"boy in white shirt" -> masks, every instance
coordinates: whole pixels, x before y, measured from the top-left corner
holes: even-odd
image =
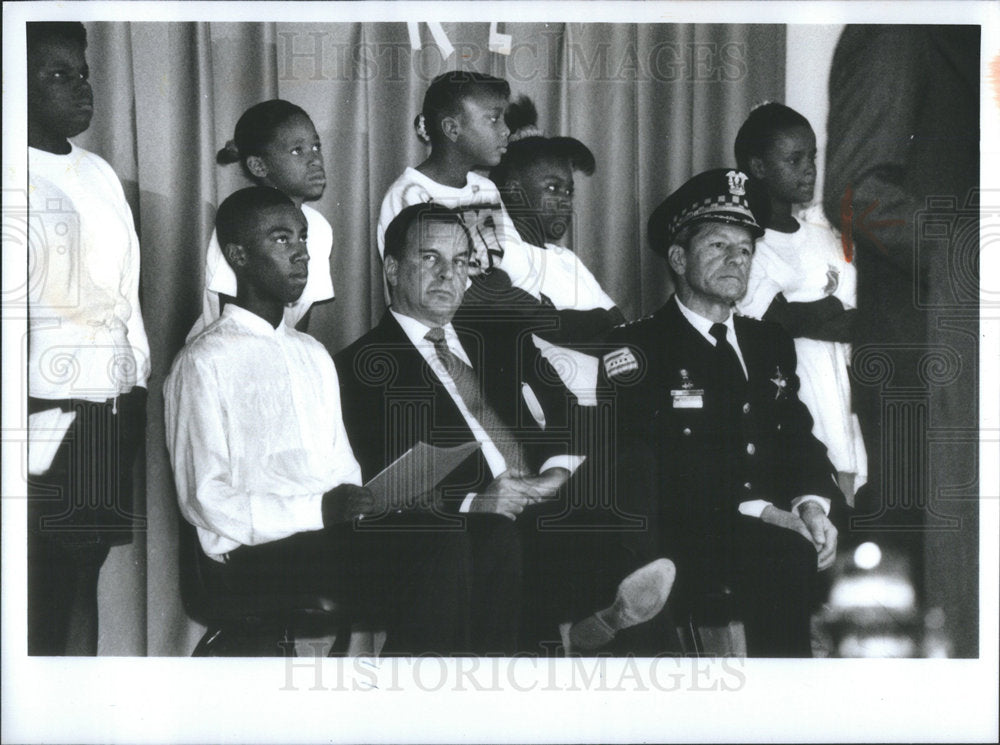
[[[387,651],[459,653],[466,650],[469,577],[466,540],[463,535],[401,530],[355,531],[354,519],[385,514],[410,505],[381,503],[369,490],[359,486],[362,476],[343,425],[337,372],[323,345],[283,322],[285,306],[299,298],[308,279],[307,223],[301,211],[282,192],[263,186],[237,191],[223,202],[217,214],[217,230],[222,251],[237,277],[237,295],[216,320],[181,350],[164,385],[166,436],[182,515],[197,527],[202,549],[218,563],[219,580],[236,592],[325,592],[354,605],[358,620],[388,630]],[[406,514],[390,519],[405,524]]]

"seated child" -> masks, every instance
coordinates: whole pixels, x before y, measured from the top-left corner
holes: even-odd
[[[537,126],[537,110],[526,96],[509,105],[505,118],[511,131],[508,147],[499,164],[491,170],[490,177],[498,186],[506,209],[523,240],[545,249],[545,292],[542,298],[560,310],[556,315],[556,329],[535,335],[536,345],[559,372],[567,386],[583,404],[594,404],[598,368],[596,356],[587,355],[587,343],[600,338],[605,332],[624,321],[623,315],[592,274],[572,250],[555,242],[567,239],[573,220],[574,170],[591,175],[595,167],[594,155],[580,140],[567,137],[547,137]]]
[[[592,274],[571,249],[556,244],[569,236],[573,218],[574,170],[591,175],[595,168],[594,155],[581,141],[568,137],[546,137],[537,126],[537,111],[528,97],[522,97],[508,107],[505,120],[512,131],[507,150],[499,164],[490,171],[490,177],[499,189],[506,209],[523,240],[546,249],[546,296],[555,307],[581,310],[600,309],[607,312],[591,319],[594,336],[625,320],[620,311]]]
[[[236,124],[234,136],[216,155],[220,166],[239,162],[247,176],[259,185],[277,188],[288,196],[301,209],[308,223],[309,253],[309,278],[302,295],[285,308],[285,323],[305,331],[311,304],[334,298],[329,262],[333,238],[331,225],[320,213],[304,202],[319,200],[325,190],[326,180],[321,144],[312,121],[303,109],[285,100],[275,99],[256,104],[245,111]],[[236,294],[236,277],[224,258],[214,230],[206,254],[205,285],[202,313],[188,335],[188,341],[220,316],[222,306]]]

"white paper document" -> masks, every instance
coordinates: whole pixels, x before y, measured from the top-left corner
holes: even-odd
[[[30,475],[42,475],[48,470],[60,445],[76,416],[76,412],[65,412],[58,408],[54,408],[28,415],[29,432],[28,469]]]
[[[435,447],[423,442],[419,442],[364,485],[378,497],[389,495],[406,502],[430,491],[440,483],[480,446],[478,442],[473,441],[448,448]]]

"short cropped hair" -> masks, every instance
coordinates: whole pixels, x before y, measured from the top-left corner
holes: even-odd
[[[439,75],[432,81],[425,94],[421,113],[425,119],[426,134],[432,145],[440,143],[445,137],[440,125],[444,118],[457,115],[461,112],[463,100],[479,95],[493,95],[503,98],[510,98],[510,86],[506,80],[490,75],[472,71],[454,70]],[[418,127],[419,115],[414,122],[414,126]]]
[[[763,156],[779,132],[801,126],[811,127],[809,121],[800,113],[789,107],[777,102],[769,102],[754,108],[740,128],[735,140],[734,148],[737,164],[740,170],[750,173],[749,164],[751,158]]]
[[[87,43],[87,31],[81,22],[27,22],[26,27],[26,42],[27,54],[29,58],[33,55],[39,46],[50,41],[66,41],[79,44],[86,49]]]
[[[430,202],[407,206],[390,223],[385,232],[385,257],[392,256],[395,260],[400,261],[405,253],[410,228],[415,224],[430,222],[435,222],[460,225],[468,240],[471,253],[473,247],[472,238],[465,224],[461,211]]]
[[[292,200],[282,192],[271,187],[255,186],[238,190],[225,199],[219,207],[216,216],[216,231],[220,248],[230,244],[244,244],[248,228],[255,225],[255,214],[264,209],[275,206],[294,206]]]

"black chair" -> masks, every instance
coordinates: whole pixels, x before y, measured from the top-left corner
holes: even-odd
[[[190,617],[208,628],[192,653],[193,657],[230,656],[295,656],[295,637],[315,637],[335,633],[336,637],[328,656],[346,655],[351,635],[351,612],[345,604],[321,593],[269,593],[241,594],[227,589],[221,577],[221,566],[202,552],[195,527],[180,517],[179,522],[179,544],[181,591],[184,607]]]

